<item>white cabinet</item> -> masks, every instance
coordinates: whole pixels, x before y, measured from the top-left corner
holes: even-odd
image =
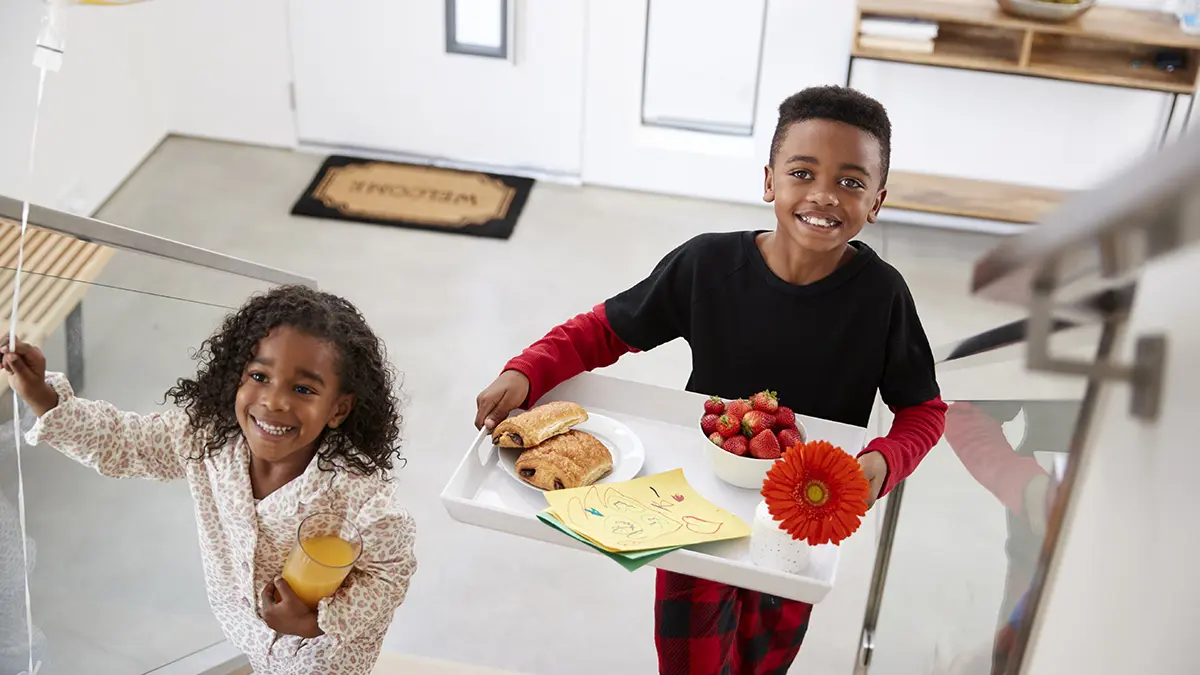
[[[675,10],[676,0],[665,0],[666,11],[656,7],[661,0],[648,0],[593,1],[588,2],[586,106],[582,179],[587,183],[720,200],[761,203],[763,176],[780,103],[791,94],[808,86],[840,82],[846,76],[854,2],[791,1],[765,3],[766,18],[761,37],[756,39],[752,30],[761,2],[690,2],[692,17]],[[712,122],[738,120],[743,130],[711,124],[647,124],[643,114],[643,98],[672,111],[671,117]],[[714,53],[725,54],[731,63],[709,71],[675,65],[706,42]],[[656,77],[662,70],[674,73],[669,94],[664,94]],[[659,50],[655,37],[673,46],[674,57]],[[655,26],[656,19],[676,21],[676,28]],[[745,113],[753,109],[750,128],[745,130]],[[730,70],[735,61],[744,72],[738,75]],[[752,98],[747,95],[750,82],[756,82]],[[710,54],[695,57],[707,64]],[[651,41],[647,62],[647,35]],[[758,46],[758,59],[751,58]]]
[[[742,0],[735,5],[725,0],[652,0],[649,4],[645,43],[642,119],[643,123],[746,136],[752,135],[755,118],[760,58],[762,54],[766,0]]]

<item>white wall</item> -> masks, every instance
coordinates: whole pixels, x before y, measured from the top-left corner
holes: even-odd
[[[286,0],[258,0],[249,4],[235,0],[165,0],[121,7],[64,7],[60,13],[67,45],[61,71],[47,75],[31,200],[51,207],[91,214],[118,186],[168,132],[267,145],[294,147],[295,133],[289,101],[290,61],[288,48]],[[5,105],[0,107],[0,193],[21,197],[26,194],[29,141],[33,122],[38,72],[31,64],[44,6],[35,0],[10,0],[0,5],[0,80],[5,86]]]
[[[1200,656],[1194,648],[1194,631],[1200,624],[1200,588],[1195,575],[1195,563],[1200,557],[1200,534],[1195,513],[1195,481],[1200,472],[1198,396],[1194,375],[1200,368],[1200,315],[1178,290],[1196,287],[1200,280],[1200,245],[1154,264],[1143,273],[1129,331],[1132,336],[1162,331],[1168,336],[1168,366],[1162,391],[1163,409],[1159,420],[1146,424],[1129,417],[1129,388],[1121,384],[1109,387],[1099,405],[1089,443],[1090,455],[1080,470],[1073,509],[1066,522],[1057,566],[1051,573],[1029,665],[1029,675],[1154,673],[1180,675],[1200,672]],[[1131,349],[1127,344],[1118,360],[1126,360]]]
[[[861,60],[855,60],[851,85],[885,104],[893,126],[892,169],[1071,190],[1087,189],[1158,146],[1171,100],[1170,94],[1021,76]]]
[[[532,169],[570,175],[579,174],[582,126],[585,12],[583,0],[525,0],[514,4],[514,61],[446,53],[443,3],[384,0],[292,0],[291,22],[300,138],[308,142],[381,150],[497,166]]]
[[[34,113],[38,72],[31,64],[44,6],[33,0],[10,0],[0,5],[0,80],[4,85],[4,105],[0,107],[0,192],[51,206],[91,214],[165,134],[167,126],[166,113],[155,93],[154,75],[149,66],[155,9],[152,5],[107,8],[91,7],[66,7],[61,15],[66,42],[62,70],[47,75],[32,190],[27,193],[27,164]]]
[[[1121,7],[1151,11],[1171,11],[1177,0],[1101,0],[1098,4],[1116,7]]]
[[[272,146],[294,147],[296,137],[288,90],[291,68],[287,26],[287,0],[159,0],[155,8],[161,11],[155,36],[157,73],[168,108],[169,128],[173,133]]]

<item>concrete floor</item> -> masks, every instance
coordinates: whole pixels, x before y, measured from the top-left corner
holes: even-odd
[[[371,675],[520,675],[509,671],[503,671],[485,667],[472,666],[444,660],[394,653],[383,652]],[[254,675],[248,666],[228,675]]]
[[[399,472],[402,500],[418,520],[420,569],[384,647],[389,652],[535,674],[649,673],[655,671],[652,637],[652,569],[630,574],[600,557],[458,524],[447,516],[437,497],[472,437],[473,400],[506,360],[557,323],[641,279],[666,251],[698,232],[771,227],[768,209],[545,183],[537,185],[512,239],[508,242],[288,216],[289,209],[322,161],[314,155],[177,138],[166,141],[98,215],[105,220],[315,277],[324,289],[345,295],[358,304],[389,345],[391,357],[405,374],[407,467]],[[47,636],[44,674],[136,675],[222,639],[205,600],[189,496],[184,486],[102,479],[45,448],[24,455],[30,528],[39,550],[33,583],[35,621]],[[950,673],[956,659],[990,643],[1007,565],[1005,511],[945,447],[938,446],[909,482],[873,674]],[[145,412],[158,407],[164,390],[192,368],[188,352],[213,329],[223,314],[262,284],[121,252],[85,301],[86,395]],[[998,240],[990,236],[880,224],[862,237],[906,275],[934,346],[1020,317],[1016,308],[993,306],[967,295],[971,263]],[[850,673],[875,546],[869,538],[843,556],[834,593],[818,607],[795,673]],[[1013,359],[940,375],[946,398],[1074,398],[1082,394],[1081,382],[1028,375]],[[667,386],[681,387],[689,373],[686,344],[672,344],[614,365],[606,374]],[[15,499],[10,440],[0,458],[0,508]],[[595,649],[590,643],[599,631],[620,649]],[[60,345],[47,351],[61,369]],[[865,532],[877,529],[876,508]]]

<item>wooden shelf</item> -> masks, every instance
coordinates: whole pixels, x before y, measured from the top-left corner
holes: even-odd
[[[1021,75],[1183,94],[1195,93],[1200,72],[1200,38],[1182,33],[1169,14],[1096,6],[1075,21],[1064,23],[1039,22],[1010,16],[1002,12],[993,0],[859,0],[858,9],[861,18],[876,17],[912,18],[937,21],[940,29],[932,54],[864,48],[856,42],[851,54],[860,58]],[[1154,52],[1165,48],[1183,51],[1186,66],[1170,73],[1154,66]]]
[[[1051,189],[926,174],[897,172],[889,173],[887,195],[884,206],[909,210],[1022,224],[1036,223],[1062,202],[1067,193]]]
[[[856,39],[851,55],[861,58],[994,72],[1017,72],[1023,38],[1021,32],[960,24],[942,25],[932,53],[911,52],[896,50],[886,50],[862,46]]]
[[[1040,34],[1034,36],[1029,64],[1026,69],[1032,74],[1091,83],[1157,90],[1190,95],[1196,90],[1197,68],[1200,63],[1200,51],[1192,52],[1184,68],[1169,72],[1156,68],[1153,61],[1155,47],[1135,44],[1124,44],[1060,34]]]
[[[941,22],[962,23],[984,26],[1070,35],[1076,35],[1184,49],[1200,49],[1200,37],[1188,35],[1179,30],[1176,19],[1170,14],[1097,5],[1074,21],[1063,23],[1043,22],[1011,16],[1000,10],[994,0],[858,0],[859,13],[884,16],[916,18]]]
[[[933,53],[926,53],[886,50],[864,47],[856,41],[851,53],[856,57],[966,69],[1003,72],[1017,66],[1022,37],[1019,32],[997,30],[961,25],[952,25],[941,28],[939,36],[934,45]]]
[[[856,37],[851,56],[866,59],[1027,76],[1180,94],[1195,94],[1200,73],[1200,37],[1184,34],[1170,14],[1100,6],[1094,7],[1072,22],[1057,23],[1036,21],[1007,15],[994,0],[858,0],[858,22],[871,17],[917,19],[938,22],[938,34],[931,53],[864,47]],[[1067,193],[1052,189],[897,171],[889,175],[887,207],[1021,224],[1037,223],[1062,202]],[[1164,50],[1182,51],[1184,67],[1168,72],[1155,66],[1155,53]]]

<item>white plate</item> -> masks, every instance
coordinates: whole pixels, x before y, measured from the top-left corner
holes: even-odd
[[[572,428],[590,434],[603,443],[613,457],[613,468],[609,475],[597,481],[598,484],[623,482],[635,478],[641,470],[645,461],[645,449],[640,439],[625,425],[612,418],[589,412],[587,421]],[[520,484],[541,493],[543,490],[520,479],[515,468],[515,463],[521,452],[519,449],[496,448],[501,468]]]

